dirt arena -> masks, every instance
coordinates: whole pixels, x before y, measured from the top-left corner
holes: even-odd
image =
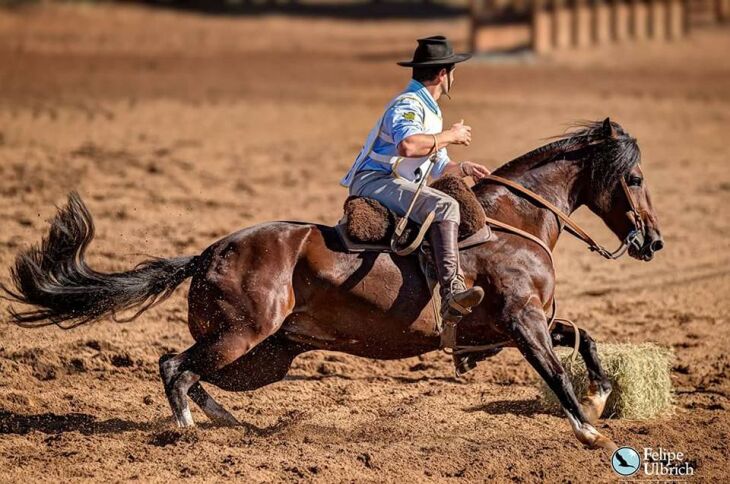
[[[89,252],[93,266],[107,271],[128,269],[146,254],[161,256],[195,254],[226,233],[269,219],[295,219],[334,224],[346,192],[337,185],[383,105],[406,81],[409,73],[393,63],[410,56],[415,37],[442,32],[464,45],[468,20],[347,20],[297,16],[207,17],[171,11],[81,4],[0,11],[0,277],[4,282],[16,252],[44,235],[48,220],[70,190],[79,190],[95,217],[98,235]],[[156,367],[160,354],[189,346],[184,284],[171,299],[129,324],[106,322],[67,332],[54,328],[32,331],[0,324],[0,481],[74,480],[139,481],[203,480],[292,481],[608,481],[616,479],[603,452],[584,449],[573,437],[566,419],[543,408],[537,398],[536,375],[515,350],[506,350],[456,382],[447,355],[436,353],[405,361],[381,362],[319,351],[298,357],[288,380],[249,394],[232,394],[208,387],[249,429],[213,428],[196,408],[197,429],[179,433],[173,426]],[[474,142],[469,149],[451,149],[452,158],[481,161],[491,168],[535,147],[574,120],[613,117],[639,139],[647,176],[667,246],[652,263],[604,261],[567,236],[560,241],[556,255],[561,313],[589,329],[600,342],[655,342],[675,349],[676,414],[652,421],[604,421],[599,428],[619,444],[683,451],[697,469],[693,480],[716,483],[727,478],[730,394],[729,368],[730,204],[730,30],[702,32],[682,43],[630,45],[583,53],[562,53],[543,60],[472,61],[458,68],[453,101],[443,101],[446,125],[463,118],[473,126]],[[576,218],[610,247],[617,243],[597,218],[580,211]]]

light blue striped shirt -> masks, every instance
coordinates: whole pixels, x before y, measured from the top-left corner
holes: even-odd
[[[375,141],[372,151],[381,154],[389,156],[398,156],[398,144],[404,139],[412,135],[425,133],[424,120],[424,105],[441,118],[441,111],[437,103],[422,83],[412,78],[402,93],[413,93],[423,102],[419,102],[407,97],[399,100],[386,112],[381,129],[383,133],[392,139],[393,143],[388,142],[379,137]],[[438,178],[442,173],[446,165],[450,161],[445,147],[438,150],[437,160],[431,173],[432,178]],[[393,170],[390,166],[379,162],[368,157],[359,168],[358,172],[371,170],[389,173]]]

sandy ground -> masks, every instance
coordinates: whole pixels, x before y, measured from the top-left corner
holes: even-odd
[[[19,249],[39,239],[68,190],[79,190],[95,216],[98,236],[91,249],[91,262],[102,271],[128,269],[146,254],[165,256],[197,253],[219,237],[238,228],[271,219],[296,219],[334,223],[346,193],[337,184],[386,100],[404,84],[408,74],[393,63],[409,56],[414,37],[441,31],[465,45],[466,20],[360,21],[271,16],[224,18],[124,7],[75,5],[0,12],[0,266],[7,269]],[[189,346],[184,285],[173,298],[130,324],[101,323],[76,330],[22,330],[6,324],[0,326],[0,480],[190,480],[313,481],[614,481],[606,456],[577,444],[565,419],[540,405],[534,371],[511,349],[484,363],[460,382],[451,378],[450,359],[441,353],[403,361],[381,362],[330,353],[309,353],[297,359],[289,379],[252,393],[236,394],[210,389],[235,415],[259,430],[213,428],[196,408],[197,429],[179,433],[173,428],[155,365],[160,354]],[[730,31],[705,31],[682,43],[630,45],[583,53],[563,53],[538,61],[472,62],[458,68],[454,100],[443,102],[446,124],[464,118],[475,130],[471,148],[452,150],[452,157],[474,159],[495,166],[534,147],[575,120],[614,117],[640,140],[646,173],[661,220],[667,247],[652,263],[603,261],[572,239],[561,239],[556,256],[562,314],[590,330],[600,342],[653,342],[672,347],[678,357],[672,373],[678,398],[675,415],[645,422],[608,420],[599,427],[620,444],[657,447],[684,452],[697,468],[695,480],[715,483],[727,478],[730,393],[728,338],[730,155],[727,147],[730,119]],[[610,246],[616,243],[596,218],[580,211],[576,218]]]

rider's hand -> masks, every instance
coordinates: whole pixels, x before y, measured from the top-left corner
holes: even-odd
[[[459,144],[468,146],[471,141],[471,127],[463,124],[463,118],[460,122],[453,124],[449,130],[452,137],[451,144]]]
[[[479,164],[468,161],[464,161],[459,164],[461,171],[464,176],[471,176],[475,181],[479,181],[491,173],[489,169]]]

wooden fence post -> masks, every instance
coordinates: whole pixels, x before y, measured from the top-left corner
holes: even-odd
[[[628,5],[622,0],[612,0],[612,27],[613,37],[615,41],[620,42],[626,41],[629,36],[629,32],[630,18]]]
[[[677,40],[684,36],[686,32],[686,11],[684,8],[684,4],[683,0],[668,0],[667,13],[667,35],[670,40]]]
[[[572,38],[571,11],[565,4],[567,3],[563,0],[552,0],[553,8],[552,16],[553,22],[552,35],[553,33],[553,43],[554,47],[559,49],[569,47],[571,44]]]
[[[544,53],[549,51],[552,46],[552,29],[553,25],[552,18],[552,13],[546,4],[546,0],[533,0],[532,13],[531,38],[532,48],[535,53]]]
[[[573,9],[573,44],[577,47],[586,47],[591,44],[592,36],[592,32],[591,9],[587,3],[587,0],[574,0]]]
[[[631,32],[633,40],[644,40],[647,38],[648,24],[648,13],[646,4],[641,0],[632,0],[631,5]]]
[[[477,31],[479,27],[479,19],[481,14],[482,4],[482,0],[471,0],[470,5],[470,33],[469,40],[470,48],[472,53],[476,53],[478,48],[477,43]]]
[[[592,2],[593,11],[592,20],[592,28],[593,34],[592,39],[595,44],[605,44],[610,42],[612,36],[611,29],[611,10],[609,4],[602,1]]]
[[[665,40],[667,37],[668,16],[667,11],[668,6],[666,0],[650,0],[649,12],[650,16],[650,35],[653,40]]]

